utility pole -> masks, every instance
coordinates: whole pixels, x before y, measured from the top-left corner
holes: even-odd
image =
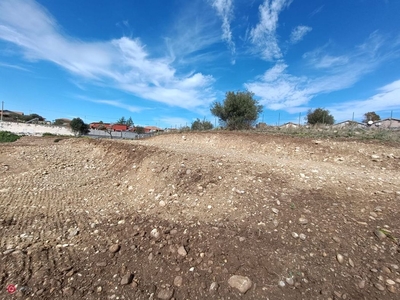
[[[280,124],[280,113],[279,111],[278,120],[278,127]]]
[[[301,112],[299,114],[299,120],[298,125],[300,126]]]
[[[1,123],[3,121],[3,117],[4,105],[4,101],[2,101],[2,105],[1,116]]]

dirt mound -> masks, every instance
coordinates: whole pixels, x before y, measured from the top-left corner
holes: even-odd
[[[356,141],[316,140],[254,134],[227,133],[164,135],[141,141],[118,141],[81,139],[23,138],[15,143],[0,147],[0,298],[9,299],[7,287],[14,284],[17,296],[35,299],[236,299],[398,299],[400,286],[399,253],[400,221],[397,211],[400,199],[400,149],[392,145]]]

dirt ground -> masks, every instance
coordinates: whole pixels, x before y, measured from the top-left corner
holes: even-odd
[[[189,133],[185,134],[168,134],[141,141],[121,141],[78,139],[65,139],[24,137],[13,144],[0,144],[0,299],[306,299],[400,299],[400,145],[348,140],[318,140],[252,133]]]

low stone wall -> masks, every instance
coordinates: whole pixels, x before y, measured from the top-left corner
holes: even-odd
[[[6,122],[0,122],[0,131],[8,131],[20,135],[27,135],[40,136],[45,133],[49,133],[57,135],[64,135],[73,136],[73,133],[68,127],[50,125],[28,124],[24,123]]]
[[[112,138],[123,139],[135,139],[139,136],[135,133],[131,132],[111,132],[111,134]],[[105,131],[93,129],[89,132],[88,136],[93,136],[101,138],[111,138],[109,133]]]

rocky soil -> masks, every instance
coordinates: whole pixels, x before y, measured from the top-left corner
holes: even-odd
[[[187,134],[168,134],[141,141],[121,141],[78,139],[62,139],[25,137],[14,143],[0,145],[0,299],[299,299],[400,299],[400,149],[398,145],[346,140],[317,140],[260,134],[228,133],[191,133]]]

